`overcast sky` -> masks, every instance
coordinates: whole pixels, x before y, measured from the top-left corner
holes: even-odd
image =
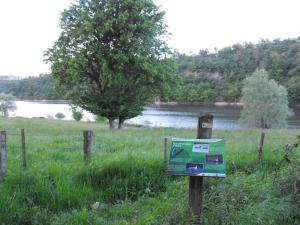
[[[300,0],[154,0],[166,13],[165,20],[169,27],[169,31],[172,35],[169,43],[170,47],[178,49],[181,53],[196,53],[201,49],[207,49],[211,50],[215,47],[220,48],[228,46],[236,43],[252,42],[257,43],[260,39],[293,38],[300,36]],[[50,73],[50,65],[46,65],[42,62],[43,58],[43,53],[47,48],[51,47],[59,35],[60,31],[58,27],[59,22],[60,12],[70,4],[71,0],[0,0],[0,75],[36,76],[42,73]]]

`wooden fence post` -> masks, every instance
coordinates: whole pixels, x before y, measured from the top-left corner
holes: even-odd
[[[91,156],[91,152],[93,139],[93,131],[91,130],[86,130],[83,132],[84,140],[83,150],[84,154],[84,160],[86,164],[89,164]]]
[[[22,166],[24,170],[25,170],[27,166],[26,155],[26,149],[25,134],[25,129],[21,129],[21,135],[22,151]]]
[[[1,162],[0,160],[1,166],[1,176],[3,179],[6,175],[6,144],[7,132],[5,131],[1,131],[0,137],[1,147]]]
[[[163,144],[164,142],[163,148],[164,160],[166,163],[167,159],[167,146],[168,138],[166,137],[164,137],[164,141]]]
[[[262,152],[264,141],[265,133],[263,132],[261,132],[260,142],[259,145],[258,150],[257,163],[260,164],[262,163]]]
[[[204,182],[204,177],[196,176],[190,176],[189,179],[189,205],[195,217],[195,221],[194,224],[201,225],[203,225],[202,212],[203,212],[202,205],[202,201],[204,189],[203,180]],[[198,139],[210,139],[212,135],[213,117],[213,115],[207,113],[204,115],[202,115],[198,117],[197,138]]]

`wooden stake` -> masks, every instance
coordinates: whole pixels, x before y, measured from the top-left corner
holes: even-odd
[[[195,221],[194,224],[201,225],[203,225],[202,216],[203,209],[202,206],[202,201],[204,189],[203,180],[204,182],[204,177],[196,176],[190,176],[189,179],[189,205],[195,217]],[[210,114],[206,114],[198,117],[197,139],[210,139],[212,135],[213,117],[214,116]]]
[[[21,134],[22,150],[22,166],[24,170],[25,170],[27,166],[26,155],[26,149],[25,134],[25,129],[21,129]]]
[[[6,175],[6,139],[7,135],[6,131],[1,131],[0,137],[1,147],[1,161],[0,159],[1,167],[1,176],[3,179]]]
[[[166,163],[167,159],[167,145],[168,139],[166,136],[164,139],[163,151],[164,153],[164,160]]]
[[[84,140],[83,150],[84,154],[84,160],[86,164],[89,164],[91,156],[91,152],[93,139],[93,131],[91,130],[87,130],[83,132]]]
[[[258,150],[257,163],[260,164],[262,163],[262,152],[264,141],[265,133],[263,132],[261,132],[261,136],[259,145]]]

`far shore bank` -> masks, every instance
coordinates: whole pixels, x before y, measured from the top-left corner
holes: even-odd
[[[157,101],[153,103],[150,105],[157,106],[169,106],[192,105],[196,106],[199,105],[208,105],[225,106],[243,106],[243,103],[239,102],[178,102],[174,101],[170,102],[163,102]]]
[[[240,102],[178,102],[174,101],[166,102],[156,101],[152,103],[147,106],[185,106],[183,105],[192,106],[210,105],[221,106],[233,106],[242,107],[244,103]],[[69,100],[57,100],[37,99],[35,100],[31,99],[17,99],[17,101],[34,102],[41,103],[45,103],[45,104],[49,103],[54,104],[71,104],[71,101]],[[300,108],[300,104],[291,106],[289,107],[293,108]]]
[[[241,102],[175,102],[177,101],[165,102],[155,101],[155,102],[150,104],[150,106],[180,106],[189,105],[196,106],[207,105],[224,106],[235,106],[242,107],[243,105],[243,103]],[[300,108],[300,104],[291,106],[289,107],[293,108]]]

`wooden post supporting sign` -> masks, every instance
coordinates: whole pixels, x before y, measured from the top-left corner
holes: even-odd
[[[189,205],[191,210],[195,217],[195,221],[194,224],[201,225],[203,225],[202,216],[203,211],[202,204],[202,200],[204,189],[203,180],[204,182],[204,177],[198,176],[190,176],[189,179]],[[213,115],[207,113],[207,114],[199,116],[198,118],[197,139],[209,139],[212,137]]]
[[[164,159],[165,163],[167,160],[167,146],[168,138],[166,137],[164,137],[163,149]]]

